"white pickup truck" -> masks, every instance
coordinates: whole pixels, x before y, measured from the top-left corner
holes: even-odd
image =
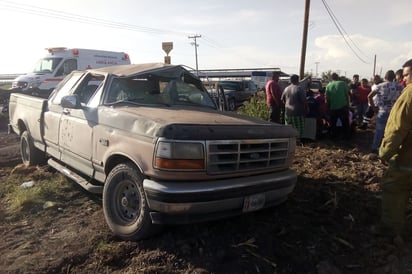
[[[203,221],[262,209],[285,201],[294,188],[298,176],[290,168],[294,154],[297,131],[292,127],[268,122],[228,112],[220,112],[199,79],[181,66],[158,64],[142,64],[110,67],[84,71],[74,71],[59,84],[47,100],[19,93],[11,94],[9,109],[9,130],[21,136],[21,160],[27,165],[47,163],[82,186],[89,191],[103,195],[103,208],[106,221],[113,233],[124,239],[141,239],[152,235],[161,225]]]

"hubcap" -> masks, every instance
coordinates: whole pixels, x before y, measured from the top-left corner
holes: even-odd
[[[132,222],[139,216],[139,212],[140,208],[138,191],[135,184],[130,181],[123,181],[118,187],[118,203],[117,210],[122,220],[126,222]]]
[[[128,201],[127,197],[123,197],[121,200],[121,203],[123,207],[127,207],[128,203]]]

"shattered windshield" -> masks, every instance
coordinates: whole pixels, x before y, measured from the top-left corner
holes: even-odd
[[[132,103],[142,105],[168,105],[166,106],[180,105],[199,106],[212,108],[216,108],[214,102],[210,96],[206,91],[201,90],[193,84],[185,82],[181,80],[162,80],[147,78],[116,78],[112,80],[105,102],[106,104],[123,103]]]

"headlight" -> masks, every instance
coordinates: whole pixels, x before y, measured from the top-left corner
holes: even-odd
[[[204,147],[203,143],[195,142],[180,142],[164,141],[160,141],[157,146],[154,164],[156,168],[162,169],[166,169],[205,170],[205,158]]]
[[[40,86],[41,82],[37,81],[36,82],[32,82],[28,84],[28,87],[31,88],[38,88]]]

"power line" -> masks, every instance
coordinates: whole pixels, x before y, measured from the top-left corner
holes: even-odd
[[[204,42],[205,40],[205,43],[214,48],[222,47],[220,43],[215,41],[215,40],[212,39],[207,36],[203,35],[202,37]]]
[[[17,12],[21,12],[34,15],[48,17],[63,20],[92,25],[108,27],[146,33],[162,35],[167,34],[183,35],[185,36],[190,35],[190,33],[179,31],[164,30],[164,29],[146,27],[113,21],[98,18],[70,13],[31,5],[24,5],[20,4],[10,1],[4,0],[0,0],[0,4],[3,8]],[[218,43],[211,39],[204,36],[205,40],[205,43],[210,46],[216,48],[218,47]]]
[[[333,12],[326,2],[326,0],[322,0],[323,3],[325,8],[333,22],[335,26],[341,35],[347,45],[359,60],[366,64],[370,64],[368,62],[361,58],[349,43],[345,36],[340,27],[341,25],[338,20],[334,15]],[[349,34],[348,36],[349,38],[355,46],[359,49],[354,42],[350,39]],[[343,30],[343,27],[342,28]]]
[[[326,0],[325,0],[324,4],[326,5],[331,13],[331,14],[336,21],[339,26],[343,31],[346,35],[346,36],[352,43],[360,53],[362,53],[365,57],[369,58],[357,45],[352,39],[348,33],[346,31],[343,26],[339,21],[337,17],[335,15],[333,11],[327,3]]]
[[[71,13],[29,5],[24,5],[16,3],[9,1],[0,1],[0,6],[8,10],[26,13],[34,15],[42,16],[64,20],[93,25],[109,27],[119,29],[129,30],[134,31],[155,34],[169,34],[188,35],[189,33],[182,32],[178,31],[173,31],[155,28],[151,28],[147,27],[129,24],[91,17],[87,16],[83,16]]]
[[[30,14],[38,16],[43,16],[63,20],[92,25],[108,27],[146,33],[162,35],[165,34],[171,34],[182,35],[186,36],[191,34],[190,33],[179,31],[164,30],[164,29],[146,27],[113,21],[88,16],[84,16],[76,14],[30,5],[25,4],[25,5],[5,0],[0,0],[0,7],[13,11],[17,12]],[[205,44],[211,47],[215,48],[219,47],[218,43],[212,39],[204,36]]]

